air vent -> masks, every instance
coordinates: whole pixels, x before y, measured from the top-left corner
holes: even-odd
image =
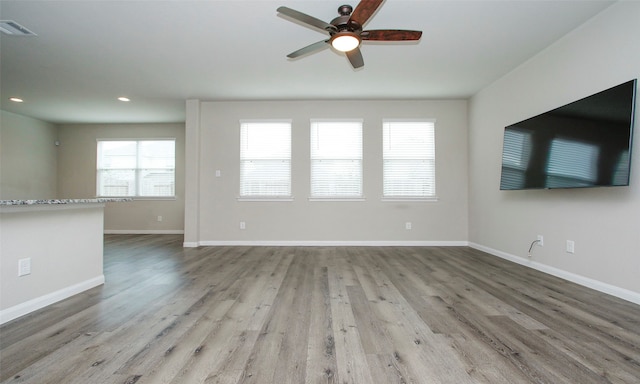
[[[0,20],[0,32],[8,35],[17,36],[37,36],[37,35],[23,26],[11,20]]]

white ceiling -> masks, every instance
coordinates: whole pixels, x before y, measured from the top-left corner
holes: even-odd
[[[284,5],[328,22],[338,15],[336,10],[345,0],[304,1],[240,0],[163,1],[75,0],[0,0],[0,19],[16,21],[36,33],[36,37],[2,36],[0,41],[1,91],[1,109],[57,123],[183,122],[185,99],[220,100],[375,99],[467,98],[527,60],[610,5],[612,1],[481,1],[428,1],[387,0],[364,29],[410,29],[424,31],[419,43],[364,43],[361,48],[365,63],[363,68],[354,71],[344,55],[328,49],[294,60],[285,58],[288,53],[325,38],[323,33],[277,15],[276,7]],[[8,101],[11,96],[22,97],[26,102],[18,104]],[[132,98],[130,103],[118,102],[116,98],[123,95]],[[346,3],[356,6],[356,0]]]

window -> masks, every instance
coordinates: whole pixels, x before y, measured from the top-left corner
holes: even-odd
[[[362,198],[362,121],[321,121],[311,120],[311,198]]]
[[[613,183],[616,185],[627,185],[629,181],[628,182],[629,172],[629,163],[630,151],[626,150],[620,154],[619,158],[615,166],[613,178]]]
[[[547,179],[546,186],[552,188],[557,188],[565,186],[569,184],[574,185],[592,185],[596,182],[598,173],[598,166],[597,161],[599,152],[599,148],[595,145],[558,138],[552,140],[547,168]]]
[[[529,161],[531,157],[532,143],[531,133],[525,131],[505,130],[504,135],[502,164],[501,189],[506,189],[523,188],[525,184],[526,172],[529,166]]]
[[[434,137],[435,121],[388,121],[384,120],[383,125],[383,198],[401,198],[424,199],[435,198],[435,141]]]
[[[162,197],[175,197],[175,139],[163,139],[161,140],[99,140],[97,144],[97,196]]]
[[[250,198],[254,197],[263,198],[276,198],[291,197],[291,121],[257,122],[243,121],[241,125],[240,150],[240,198]]]

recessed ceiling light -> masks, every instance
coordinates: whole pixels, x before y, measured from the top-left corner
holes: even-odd
[[[9,100],[15,102],[20,103],[24,102],[24,100],[20,98],[16,97],[10,97]]]
[[[130,101],[130,99],[126,97],[118,97],[118,99],[119,101],[128,102]]]

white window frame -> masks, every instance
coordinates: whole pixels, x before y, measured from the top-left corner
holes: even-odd
[[[382,170],[382,201],[405,201],[428,202],[438,201],[437,193],[436,142],[436,119],[383,119],[382,139],[382,155],[383,159]],[[431,183],[432,193],[418,194],[390,194],[386,185],[389,179],[390,166],[395,162],[421,162],[425,164],[427,173],[426,172],[423,188],[429,188],[428,184]],[[390,147],[390,135],[389,129],[393,129],[393,123],[400,124],[426,124],[427,131],[424,145],[432,145],[432,148],[425,148],[423,152],[414,153],[421,148],[413,148],[402,146],[397,148],[402,150],[393,151]]]
[[[176,138],[146,138],[142,139],[138,138],[114,139],[97,139],[96,156],[96,197],[126,197],[138,200],[172,200],[176,198],[176,178],[175,155],[175,150]],[[136,162],[135,167],[126,168],[116,167],[104,167],[101,157],[101,143],[108,142],[124,142],[135,143],[136,149]],[[169,141],[173,143],[173,162],[172,167],[144,167],[140,164],[142,162],[140,149],[141,143],[148,142],[156,142],[158,141]],[[135,194],[131,195],[111,194],[101,194],[101,173],[106,171],[118,169],[125,171],[133,171],[134,174]],[[148,171],[153,170],[165,171],[170,170],[173,172],[173,179],[171,183],[172,194],[162,195],[141,195],[143,174]]]
[[[292,148],[292,119],[264,120],[240,120],[240,151],[239,158],[240,162],[239,167],[239,192],[238,201],[293,201],[292,188],[292,160],[291,156]],[[249,193],[245,191],[244,184],[253,182],[249,179],[245,179],[245,172],[249,171],[246,166],[250,163],[258,164],[261,162],[272,162],[279,161],[288,165],[288,169],[285,172],[288,184],[286,193],[278,194],[265,194]],[[268,153],[263,150],[254,148],[254,153],[250,153],[249,143],[245,141],[252,139],[245,135],[249,134],[248,129],[253,128],[261,129],[261,125],[265,126],[272,125],[280,126],[284,125],[288,126],[288,137],[284,152],[278,153]]]
[[[310,192],[309,201],[365,201],[363,187],[364,183],[363,160],[363,119],[310,119]],[[343,161],[355,163],[356,168],[356,176],[359,176],[358,194],[323,194],[314,192],[314,184],[317,179],[315,176],[318,168],[313,165],[323,161]],[[322,129],[324,123],[328,129],[334,128],[336,124],[358,125],[355,139],[360,141],[353,147],[354,153],[343,155],[334,154],[338,157],[331,157],[333,150],[329,147],[324,150],[319,147],[320,139],[318,129]],[[340,187],[338,182],[334,187]]]

